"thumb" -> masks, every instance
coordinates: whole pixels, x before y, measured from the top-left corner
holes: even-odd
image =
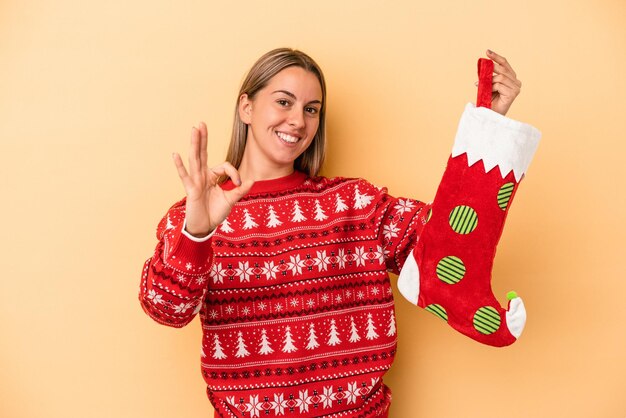
[[[254,180],[244,180],[241,185],[230,190],[225,192],[229,202],[233,205],[236,203],[248,193],[254,184]]]

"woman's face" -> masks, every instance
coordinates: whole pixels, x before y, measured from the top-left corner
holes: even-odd
[[[249,126],[245,153],[257,164],[263,164],[268,170],[293,168],[294,160],[307,149],[316,134],[319,124],[319,115],[322,104],[322,90],[316,75],[302,68],[293,66],[281,71],[271,78],[266,87],[258,91],[255,97],[251,100],[244,94],[240,99],[239,113],[241,120]]]

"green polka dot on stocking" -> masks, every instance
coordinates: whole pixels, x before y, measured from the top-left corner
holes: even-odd
[[[507,207],[513,192],[514,187],[514,183],[510,182],[503,185],[499,190],[497,196],[498,205],[502,210],[506,210]]]
[[[474,316],[473,321],[474,328],[479,332],[486,335],[494,333],[500,327],[501,321],[500,315],[496,309],[490,306],[485,306],[477,310]]]
[[[464,264],[460,258],[453,256],[448,256],[441,259],[437,265],[436,269],[436,273],[439,279],[448,284],[455,284],[459,282],[464,276],[466,271]]]
[[[448,317],[446,311],[441,305],[437,304],[430,304],[424,309],[427,311],[432,313],[447,322]]]
[[[460,234],[468,234],[472,232],[476,227],[478,222],[478,217],[475,210],[468,206],[461,205],[454,208],[451,212],[449,218],[449,223],[454,231]]]

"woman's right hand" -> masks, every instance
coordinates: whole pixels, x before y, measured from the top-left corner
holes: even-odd
[[[229,214],[235,204],[248,193],[254,182],[250,181],[242,182],[238,171],[230,163],[225,162],[218,166],[209,169],[207,165],[207,129],[205,123],[201,121],[199,128],[193,127],[191,134],[191,142],[189,156],[189,173],[185,167],[178,152],[173,154],[173,160],[186,192],[186,231],[195,237],[204,237],[213,231]],[[237,187],[228,191],[223,190],[218,183],[219,177],[225,175],[229,177]]]

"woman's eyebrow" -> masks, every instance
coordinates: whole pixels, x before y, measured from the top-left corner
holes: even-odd
[[[292,93],[286,90],[275,90],[277,91],[273,91],[272,94],[278,93],[282,93],[286,95],[287,95],[295,100],[297,100],[297,97]],[[313,103],[321,104],[321,101],[319,100],[314,100],[307,103],[308,104],[315,104]]]
[[[287,95],[294,99],[296,99],[296,95],[286,90],[277,90],[271,93],[273,94],[278,93],[282,93]]]

